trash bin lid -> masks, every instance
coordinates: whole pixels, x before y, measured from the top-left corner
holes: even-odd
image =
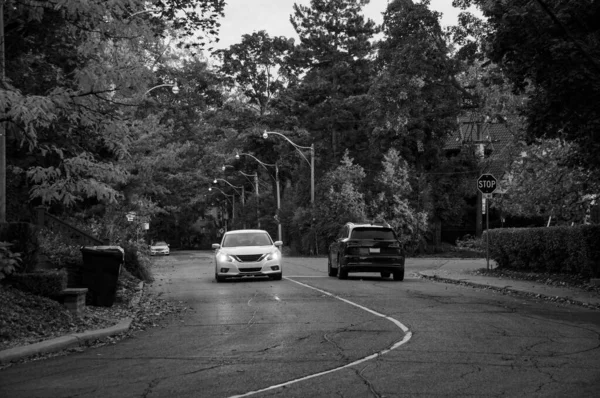
[[[89,253],[103,253],[115,255],[117,253],[124,257],[124,250],[122,247],[118,246],[85,246],[81,248],[82,253],[86,252]]]

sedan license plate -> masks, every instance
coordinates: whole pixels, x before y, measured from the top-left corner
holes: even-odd
[[[369,248],[369,253],[380,253],[380,248]]]

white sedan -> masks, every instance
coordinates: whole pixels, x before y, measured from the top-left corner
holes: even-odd
[[[218,283],[229,277],[266,276],[276,280],[282,280],[282,257],[280,248],[284,244],[280,241],[273,241],[271,237],[267,231],[255,229],[247,230],[235,230],[226,232],[223,236],[220,244],[213,244],[212,247],[215,251],[215,278]]]
[[[151,256],[160,255],[169,255],[170,251],[169,244],[163,241],[158,241],[150,245],[150,254]]]

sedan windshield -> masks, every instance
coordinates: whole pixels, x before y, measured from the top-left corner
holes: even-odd
[[[272,245],[272,242],[269,236],[265,233],[241,233],[237,234],[229,234],[225,236],[223,242],[222,246],[225,247],[256,246]]]
[[[393,230],[389,229],[381,228],[356,228],[352,230],[351,239],[358,239],[381,240],[396,240]]]
[[[163,241],[159,241],[155,243],[154,242],[153,246],[167,246],[167,243]]]

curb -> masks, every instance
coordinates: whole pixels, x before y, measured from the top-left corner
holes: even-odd
[[[0,351],[0,364],[6,364],[13,361],[39,354],[54,352],[60,351],[75,346],[80,346],[87,342],[105,338],[115,335],[121,334],[128,331],[133,320],[132,318],[124,318],[113,326],[107,328],[81,332],[79,333],[74,333],[59,337],[24,346],[20,346]],[[143,281],[138,284],[136,292],[129,305],[133,307],[138,305],[143,294],[144,283]]]
[[[24,346],[7,349],[0,352],[0,364],[5,364],[9,362],[38,354],[60,351],[73,346],[79,346],[86,342],[104,338],[114,335],[126,332],[130,327],[132,320],[131,318],[125,318],[115,325],[107,328],[71,334],[48,340]]]
[[[458,284],[480,288],[484,288],[500,292],[509,292],[518,295],[542,299],[557,302],[579,305],[586,308],[596,309],[600,309],[600,305],[592,303],[588,303],[570,298],[556,296],[552,296],[540,293],[536,293],[529,291],[515,289],[508,287],[500,287],[489,284],[470,281],[466,279],[458,279],[446,277],[441,277],[437,275],[429,275],[422,272],[418,272],[418,276],[434,281],[438,281],[444,283]]]

